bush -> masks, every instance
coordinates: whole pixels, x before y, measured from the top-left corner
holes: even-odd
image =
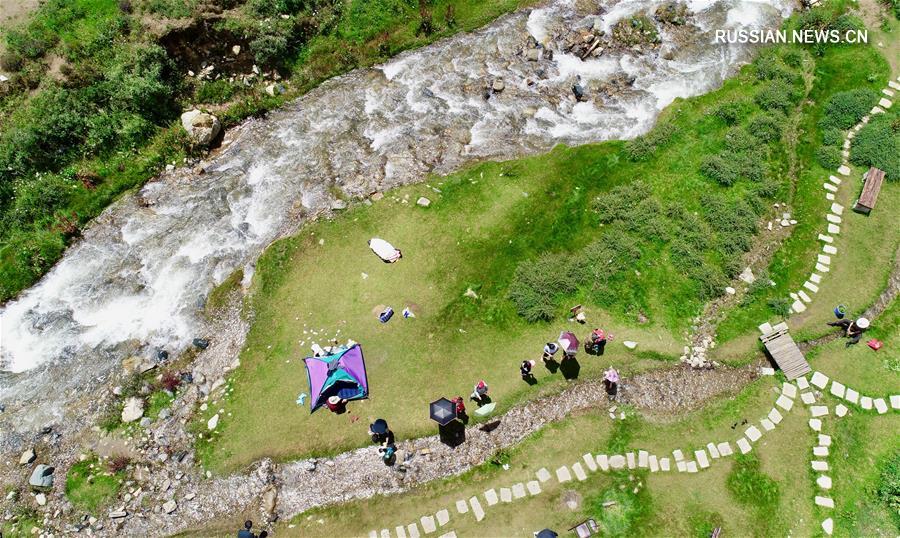
[[[508,292],[508,296],[516,306],[518,314],[530,322],[546,321],[554,318],[558,299],[565,295],[573,293],[576,289],[576,285],[570,275],[571,267],[567,257],[560,255],[545,254],[536,260],[521,262],[517,268]]]
[[[835,128],[843,131],[850,128],[869,112],[878,99],[878,94],[872,90],[864,89],[856,89],[837,93],[830,97],[824,108],[823,117],[818,124],[824,129]]]
[[[0,69],[11,73],[15,73],[21,70],[24,65],[24,58],[20,54],[10,51],[0,55]]]
[[[884,504],[893,515],[895,523],[900,527],[900,451],[896,451],[881,465],[879,478],[876,493],[878,500]]]
[[[238,90],[236,86],[225,79],[211,81],[205,81],[197,88],[195,97],[198,103],[216,104],[220,104],[225,102],[232,98]]]
[[[592,204],[592,210],[598,214],[600,223],[607,224],[621,219],[643,200],[652,196],[652,189],[644,182],[639,180],[630,184],[615,187],[608,192],[595,198]]]
[[[259,36],[250,42],[249,46],[254,55],[256,63],[263,66],[270,66],[278,64],[284,57],[290,48],[290,44],[287,35],[283,33],[265,34]]]
[[[841,165],[842,157],[840,147],[830,146],[822,146],[816,150],[816,156],[818,161],[823,168],[830,169],[835,169]]]
[[[705,156],[701,163],[700,170],[701,174],[707,178],[715,181],[721,185],[725,186],[729,186],[735,183],[738,177],[738,172],[734,160],[729,158],[723,154]]]
[[[748,125],[748,131],[760,141],[766,143],[776,141],[780,139],[782,135],[782,126],[786,120],[785,116],[776,112],[756,114],[751,119]]]
[[[780,80],[775,80],[758,90],[754,98],[757,104],[763,109],[767,111],[777,110],[786,113],[793,105],[799,97],[796,91],[786,83]]]
[[[842,130],[835,127],[827,127],[823,132],[823,137],[822,144],[826,146],[834,146],[841,147],[843,143],[844,136],[844,132]]]
[[[729,129],[725,137],[725,144],[727,149],[733,152],[740,152],[754,148],[757,144],[756,140],[745,128],[736,126]]]
[[[28,181],[20,180],[15,183],[14,190],[14,201],[7,217],[10,224],[24,226],[37,222],[46,226],[53,218],[54,214],[67,206],[76,187],[74,183],[60,175],[54,174],[45,174]]]
[[[656,155],[657,151],[668,143],[677,131],[677,128],[671,123],[667,122],[658,124],[647,134],[626,142],[625,147],[625,151],[629,159],[633,161],[646,161],[651,157]]]
[[[724,121],[727,125],[733,125],[737,123],[749,113],[750,105],[747,101],[741,100],[728,100],[721,104],[714,110],[713,114]]]
[[[728,281],[723,272],[717,267],[705,262],[703,262],[691,268],[687,275],[697,286],[697,296],[703,301],[707,301],[722,295],[726,286],[728,285]]]
[[[781,80],[793,84],[798,80],[799,76],[785,65],[779,57],[773,52],[769,52],[760,56],[754,63],[757,80]]]
[[[867,124],[852,141],[850,156],[850,160],[853,164],[866,167],[873,166],[884,171],[888,180],[896,181],[900,180],[900,122],[893,120],[885,114],[880,114]]]

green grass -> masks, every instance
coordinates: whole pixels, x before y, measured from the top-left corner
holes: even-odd
[[[95,458],[76,463],[70,468],[66,476],[65,493],[68,500],[76,507],[95,515],[99,515],[99,510],[115,499],[124,481],[122,473],[116,474],[108,472],[98,460]]]
[[[789,293],[797,291],[814,270],[816,255],[822,247],[816,238],[825,229],[824,218],[831,203],[825,199],[822,183],[836,171],[822,169],[814,155],[823,135],[818,125],[827,98],[835,93],[856,88],[867,88],[878,91],[885,86],[890,74],[888,65],[876,48],[857,46],[832,47],[816,61],[815,79],[803,117],[797,146],[799,167],[796,192],[789,202],[791,213],[798,223],[776,254],[768,269],[775,286],[756,295],[741,308],[730,310],[718,329],[718,338],[724,349],[720,351],[727,356],[735,349],[745,349],[748,342],[755,339],[756,327],[764,320],[777,319],[768,305],[769,300],[788,297]],[[824,280],[829,289],[827,294],[817,293],[816,304],[838,301],[852,303],[853,309],[862,309],[876,297],[885,282],[891,266],[888,262],[900,241],[900,230],[895,226],[890,212],[874,213],[870,220],[852,213],[849,209],[857,194],[853,178],[863,172],[858,169],[842,184],[839,203],[845,206],[846,222],[838,239],[838,249],[844,253],[835,260],[845,268],[844,275],[826,274]],[[792,323],[792,329],[811,329],[803,334],[811,336],[823,333],[817,325],[821,317],[805,313]],[[861,267],[867,267],[866,279],[850,278]],[[885,193],[889,199],[896,195],[890,187]],[[737,341],[733,349],[729,344],[731,340]]]
[[[675,104],[663,114],[662,125],[672,133],[647,160],[630,161],[629,146],[618,141],[574,148],[558,147],[546,155],[500,163],[484,163],[444,178],[430,178],[428,183],[393,191],[373,205],[353,208],[332,221],[309,225],[297,236],[273,244],[259,260],[249,300],[255,319],[234,380],[234,392],[226,396],[219,431],[199,441],[198,451],[207,467],[220,472],[238,468],[266,455],[281,459],[338,452],[364,444],[367,424],[376,417],[386,417],[400,438],[429,434],[435,430],[422,411],[436,396],[467,396],[476,380],[486,378],[500,412],[520,401],[560,390],[566,383],[562,376],[537,368],[538,386],[529,388],[517,375],[517,363],[526,358],[538,358],[543,344],[573,326],[564,317],[571,304],[586,304],[590,326],[576,329],[582,336],[592,326],[603,326],[616,336],[603,359],[582,356],[580,377],[598,376],[610,364],[629,374],[664,364],[680,354],[681,335],[703,304],[701,284],[669,261],[670,237],[646,238],[639,227],[652,220],[669,219],[654,208],[649,216],[600,225],[593,209],[595,200],[638,178],[649,188],[649,201],[666,208],[667,215],[697,213],[700,226],[714,229],[717,218],[756,221],[752,211],[740,216],[727,213],[736,199],[756,199],[753,182],[742,180],[728,188],[704,178],[699,171],[703,155],[722,149],[730,126],[708,113],[724,99],[749,99],[760,88],[752,69],[746,69],[717,92]],[[552,305],[553,322],[527,323],[508,296],[518,267],[542,256],[555,256],[561,266],[597,241],[620,244],[636,233],[642,256],[607,288],[581,284]],[[308,391],[302,360],[315,340],[324,345],[332,338],[361,341],[366,357],[372,399],[350,405],[350,415],[313,414],[294,403],[299,393]],[[719,249],[719,242],[728,236],[710,230],[698,248],[704,268],[721,273],[735,266]],[[405,252],[399,264],[385,265],[368,251],[365,241],[374,236],[386,237]],[[406,321],[398,315],[387,325],[378,324],[375,315],[386,304],[398,311],[410,305],[417,317]],[[623,348],[623,340],[639,341],[637,354]],[[426,210],[413,203],[421,195],[433,199]],[[782,153],[773,151],[771,167],[784,166]],[[216,405],[196,420],[201,424],[224,405]],[[638,311],[650,318],[647,324],[636,323]],[[708,195],[718,195],[724,204],[709,203]],[[478,299],[463,295],[471,287]]]

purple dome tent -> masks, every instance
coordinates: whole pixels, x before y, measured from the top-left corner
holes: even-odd
[[[310,403],[312,413],[324,404],[330,396],[337,396],[342,399],[351,400],[364,399],[368,397],[368,384],[362,349],[357,343],[348,349],[344,349],[323,357],[309,357],[304,359],[308,376],[311,396]]]

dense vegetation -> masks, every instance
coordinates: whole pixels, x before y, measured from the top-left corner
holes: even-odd
[[[881,466],[880,476],[876,488],[876,494],[879,501],[885,505],[892,514],[898,528],[900,528],[900,450],[893,453]]]
[[[176,163],[195,152],[177,120],[180,112],[191,105],[212,107],[226,126],[265,112],[330,77],[359,66],[371,64],[456,31],[480,25],[527,0],[505,0],[484,5],[474,0],[230,0],[213,4],[197,0],[47,0],[25,25],[7,31],[0,69],[11,77],[7,83],[0,83],[0,302],[14,296],[49,269],[82,226],[124,191],[140,185],[170,163]],[[192,18],[185,30],[155,28],[166,24],[158,19]],[[281,80],[278,93],[264,90],[274,80]]]
[[[65,487],[66,498],[75,506],[90,513],[96,514],[99,508],[115,499],[124,481],[124,466],[125,460],[115,460],[105,467],[97,458],[91,458],[74,464],[67,472]]]
[[[640,179],[598,195],[592,204],[597,240],[572,252],[541,255],[518,265],[509,293],[520,315],[529,321],[552,320],[557,314],[560,301],[575,295],[614,311],[633,313],[650,308],[646,285],[627,277],[638,261],[667,260],[678,274],[686,275],[694,284],[693,295],[702,302],[722,294],[729,281],[743,269],[742,255],[750,249],[759,219],[768,207],[767,201],[784,187],[780,172],[784,156],[776,150],[790,116],[806,91],[803,80],[804,52],[790,48],[767,50],[752,65],[751,86],[743,95],[725,100],[712,108],[718,134],[711,136],[713,145],[700,162],[699,173],[714,187],[702,190],[698,210],[691,210],[684,199],[664,199]],[[625,153],[633,162],[652,162],[679,132],[675,123],[662,123],[649,133],[625,144]]]
[[[900,181],[900,115],[896,111],[875,115],[871,120],[852,141],[850,156],[850,161],[856,165],[868,167],[873,166],[885,171],[888,181]]]

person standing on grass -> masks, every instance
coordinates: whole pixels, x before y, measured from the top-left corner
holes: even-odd
[[[536,362],[532,360],[524,360],[520,366],[520,371],[522,379],[527,382],[531,382],[535,380],[532,370]]]
[[[559,345],[553,342],[549,342],[545,344],[542,359],[545,363],[552,359],[559,349]]]
[[[484,380],[480,380],[475,386],[472,394],[471,395],[471,399],[475,401],[479,405],[483,405],[489,402],[489,397],[487,396],[489,389],[487,385]]]
[[[251,530],[254,523],[250,520],[246,520],[244,524],[244,528],[239,531],[237,535],[238,538],[258,538]]]

